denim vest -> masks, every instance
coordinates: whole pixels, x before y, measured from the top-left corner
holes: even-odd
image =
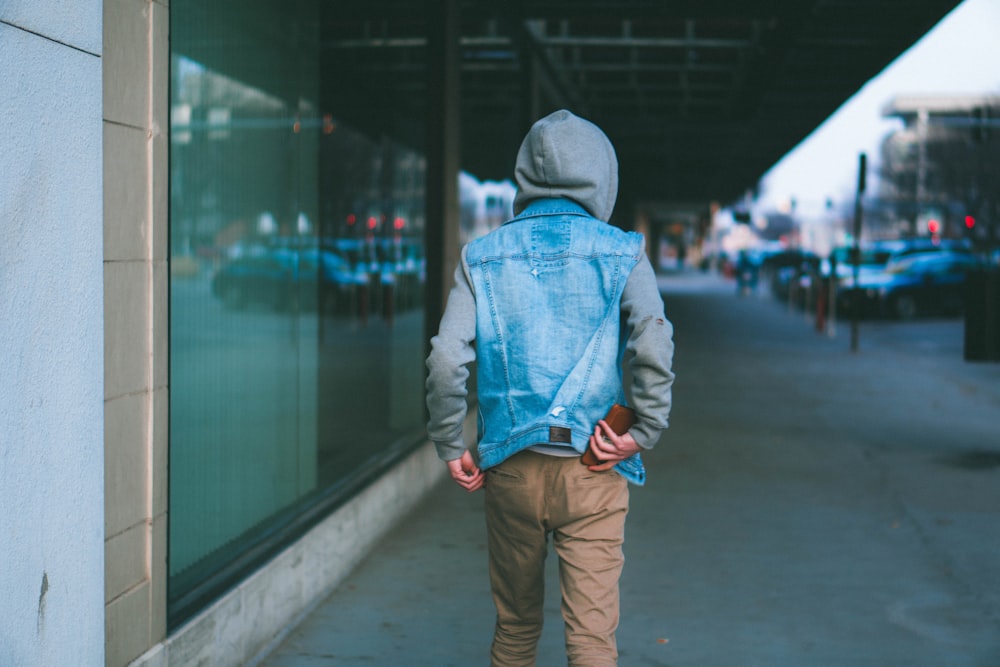
[[[531,446],[542,444],[563,445],[583,453],[598,421],[615,402],[624,403],[621,369],[627,333],[622,329],[619,301],[631,271],[643,254],[643,236],[625,231],[590,216],[584,208],[565,198],[533,201],[521,214],[493,232],[468,244],[466,259],[476,298],[477,387],[479,403],[478,432],[480,465],[484,470]],[[643,485],[646,476],[638,453],[614,467],[632,483]]]

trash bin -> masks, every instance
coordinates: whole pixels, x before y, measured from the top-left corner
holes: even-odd
[[[966,361],[1000,361],[1000,267],[969,273],[966,281],[965,308],[964,357]]]

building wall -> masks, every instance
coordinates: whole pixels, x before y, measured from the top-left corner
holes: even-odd
[[[367,551],[445,473],[428,443],[190,623],[167,635],[168,313],[168,182],[169,0],[4,0],[0,5],[0,190],[0,386],[0,665],[187,665],[194,656],[209,663],[238,665],[268,649],[298,618],[347,576]]]
[[[189,622],[167,633],[167,504],[169,399],[168,226],[169,0],[103,0],[104,205],[105,375],[105,573],[106,665],[185,666],[193,664],[241,665],[268,650],[292,624],[347,577],[376,541],[442,477],[445,471],[429,442]]]
[[[106,664],[111,667],[127,664],[166,636],[166,569],[168,376],[167,153],[169,66],[168,41],[168,0],[103,0],[103,121],[105,338],[104,397],[105,437],[105,572]]]
[[[57,0],[4,0],[0,5],[0,195],[0,461],[0,664],[23,667],[57,665],[101,665],[104,661],[104,620],[100,612],[104,590],[104,496],[103,441],[104,345],[102,257],[102,130],[101,115],[102,21],[100,0],[61,2]]]

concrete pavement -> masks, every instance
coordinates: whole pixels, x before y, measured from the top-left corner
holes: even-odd
[[[709,274],[687,273],[662,278],[668,317],[675,323],[677,381],[671,427],[647,461],[648,485],[633,489],[627,532],[619,645],[621,666],[860,666],[995,667],[1000,664],[1000,365],[963,362],[960,320],[862,324],[859,352],[849,351],[849,329],[841,322],[835,337],[815,333],[804,315],[759,294],[738,298],[733,285]],[[266,667],[309,667],[323,665],[466,666],[487,664],[493,617],[487,582],[481,494],[468,495],[447,480],[388,537],[354,574],[257,663]],[[554,555],[549,563],[545,632],[539,648],[539,666],[565,665]]]

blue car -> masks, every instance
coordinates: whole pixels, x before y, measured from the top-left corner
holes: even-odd
[[[309,247],[303,249],[292,247],[265,247],[252,249],[249,253],[226,264],[217,271],[212,282],[212,293],[230,309],[242,309],[253,303],[263,304],[277,310],[314,310],[318,308],[329,314],[347,311],[355,305],[358,298],[356,290],[368,284],[368,272],[362,267],[352,267],[348,261],[333,251]]]
[[[842,313],[851,313],[855,306],[855,297],[859,299],[861,316],[881,316],[907,320],[918,316],[935,315],[955,316],[961,314],[964,306],[966,277],[969,273],[982,267],[982,262],[974,256],[962,253],[935,252],[915,255],[895,261],[883,271],[868,272],[859,276],[858,284],[854,285],[852,277],[842,280],[838,291],[838,310]]]

